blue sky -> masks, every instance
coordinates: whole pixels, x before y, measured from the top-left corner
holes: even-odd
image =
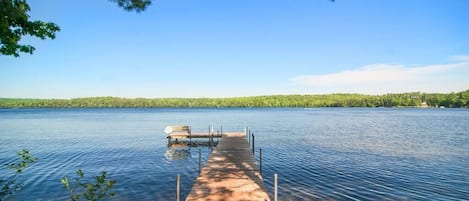
[[[29,0],[31,18],[57,23],[62,29],[55,40],[40,40],[26,37],[21,42],[33,44],[37,49],[33,55],[22,54],[19,58],[0,56],[0,97],[39,98],[65,98],[99,96],[140,97],[223,97],[286,94],[354,93],[379,94],[414,91],[433,92],[449,92],[469,89],[469,1],[461,0],[442,1],[430,0],[356,1],[338,0],[333,3],[325,0],[158,0],[142,13],[126,12],[108,0],[86,0],[74,1],[52,0]]]

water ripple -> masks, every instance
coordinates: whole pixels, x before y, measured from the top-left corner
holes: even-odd
[[[246,121],[256,134],[256,147],[263,148],[263,174],[265,187],[271,196],[273,192],[273,173],[279,174],[279,200],[466,200],[469,196],[469,123],[469,110],[442,110],[339,108],[320,108],[311,110],[291,109],[114,109],[22,110],[0,110],[0,164],[15,162],[14,150],[27,148],[40,159],[18,178],[26,187],[16,195],[15,200],[66,200],[68,195],[59,179],[67,175],[73,177],[76,169],[83,169],[88,180],[102,171],[107,171],[109,177],[117,180],[115,188],[117,195],[116,200],[174,200],[176,175],[181,174],[183,197],[187,195],[198,174],[197,163],[198,149],[187,149],[173,150],[167,148],[163,131],[165,126],[177,123],[186,123],[194,126],[194,130],[205,130],[208,123],[223,124],[225,130],[241,130]],[[210,150],[202,147],[203,163],[207,160]],[[9,170],[0,169],[2,177],[8,175]]]

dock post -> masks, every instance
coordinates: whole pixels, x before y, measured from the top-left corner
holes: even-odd
[[[249,147],[251,144],[251,132],[252,131],[248,130],[248,141]]]
[[[274,201],[277,201],[277,193],[278,195],[277,186],[278,188],[277,183],[277,174],[274,174]]]
[[[259,170],[260,172],[261,177],[262,175],[262,148],[260,148],[259,151],[259,158],[260,164],[259,162],[260,166]]]
[[[208,131],[208,135],[209,147],[211,147],[210,136],[211,131],[211,127],[209,124]]]
[[[220,133],[223,134],[223,126],[221,124],[220,129]]]
[[[176,189],[177,187],[176,192],[177,190],[176,194],[177,192],[176,197],[176,201],[180,201],[180,174],[177,174],[177,184]]]
[[[201,150],[199,147],[198,154],[198,160],[199,174],[201,173]]]
[[[255,152],[255,142],[254,144],[255,140],[255,137],[253,132],[252,135],[252,151],[254,156]]]
[[[192,139],[191,132],[191,128],[190,125],[188,131],[189,129],[189,140],[190,138],[189,148],[192,144]]]
[[[213,145],[213,140],[214,132],[213,130],[209,137],[209,139],[211,143],[212,147]]]

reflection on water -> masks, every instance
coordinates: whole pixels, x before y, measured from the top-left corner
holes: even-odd
[[[189,148],[185,147],[172,147],[168,148],[165,154],[166,159],[171,160],[180,160],[190,158],[191,156]]]
[[[191,148],[198,147],[205,147],[210,149],[210,150],[214,149],[217,145],[218,141],[211,142],[201,141],[194,141],[196,140],[188,141],[183,141],[180,140],[176,141],[169,141],[168,143],[168,147],[165,153],[165,156],[167,160],[179,160],[186,159],[191,157]]]
[[[215,148],[218,144],[217,140],[213,142],[199,141],[193,140],[189,142],[190,141],[184,140],[179,140],[177,141],[169,141],[168,144],[168,149],[167,149],[165,154],[164,154],[167,160],[181,160],[191,158],[191,148],[198,147],[205,147],[210,149],[211,150]]]

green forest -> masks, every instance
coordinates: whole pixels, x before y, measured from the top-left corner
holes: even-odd
[[[26,99],[0,98],[0,108],[191,108],[242,107],[302,107],[306,108],[315,107],[437,107],[460,108],[469,108],[469,90],[456,93],[422,93],[418,92],[394,94],[378,95],[344,94],[310,95],[280,95],[224,98],[130,98],[108,97],[97,97],[66,99]]]

